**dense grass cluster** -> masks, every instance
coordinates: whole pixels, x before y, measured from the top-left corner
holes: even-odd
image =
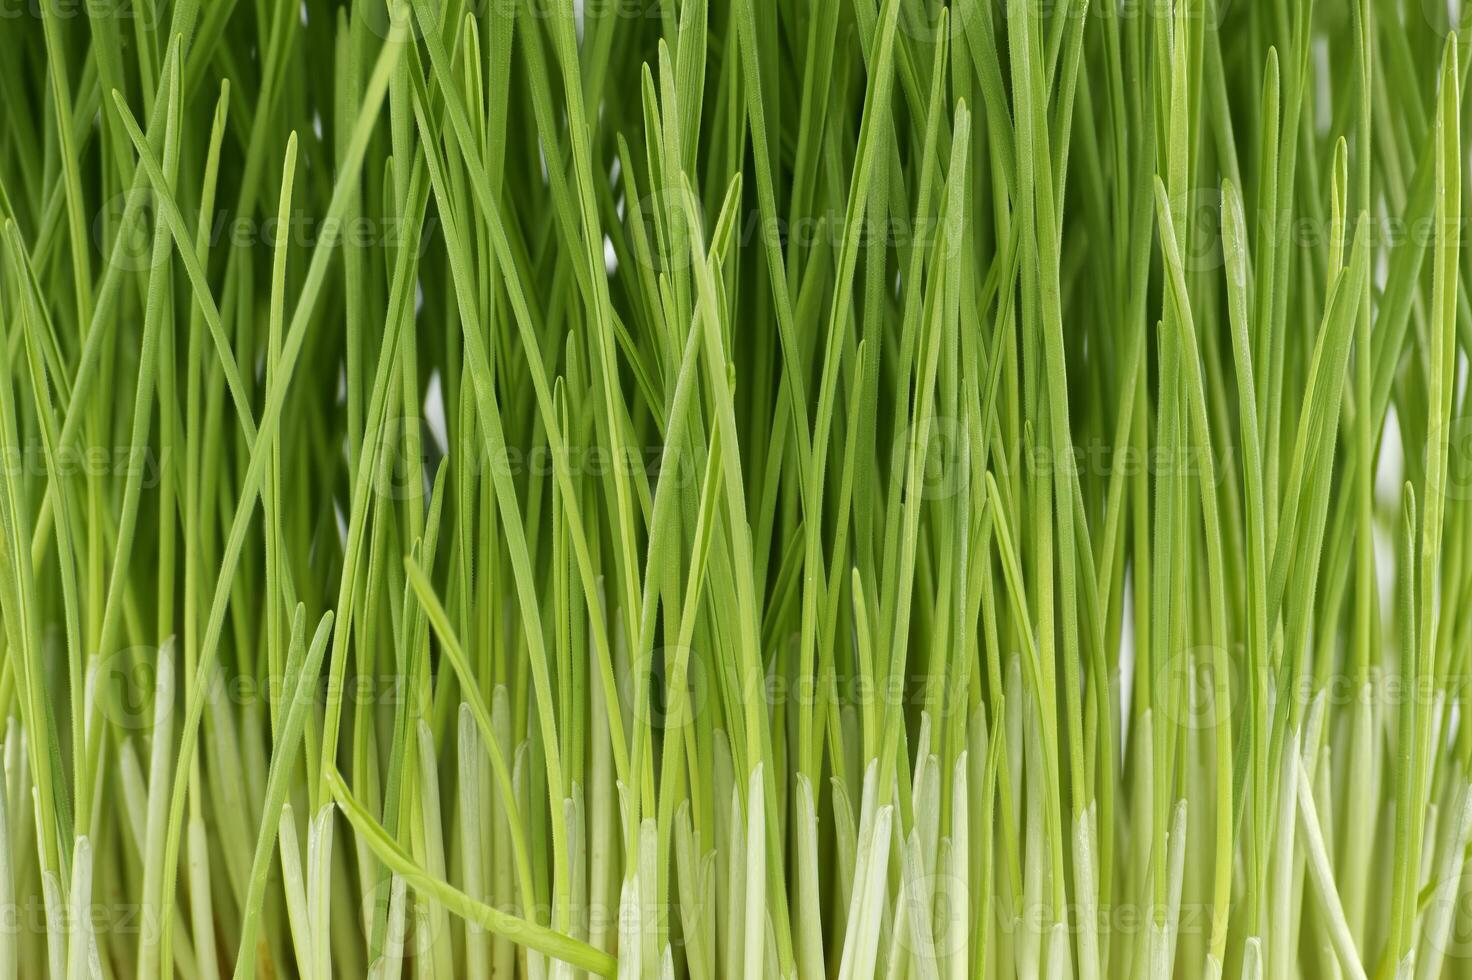
[[[1431,980],[1472,975],[1472,472],[1463,107],[1472,45],[1458,39],[1459,0],[74,0],[0,0],[0,978],[646,978]]]

